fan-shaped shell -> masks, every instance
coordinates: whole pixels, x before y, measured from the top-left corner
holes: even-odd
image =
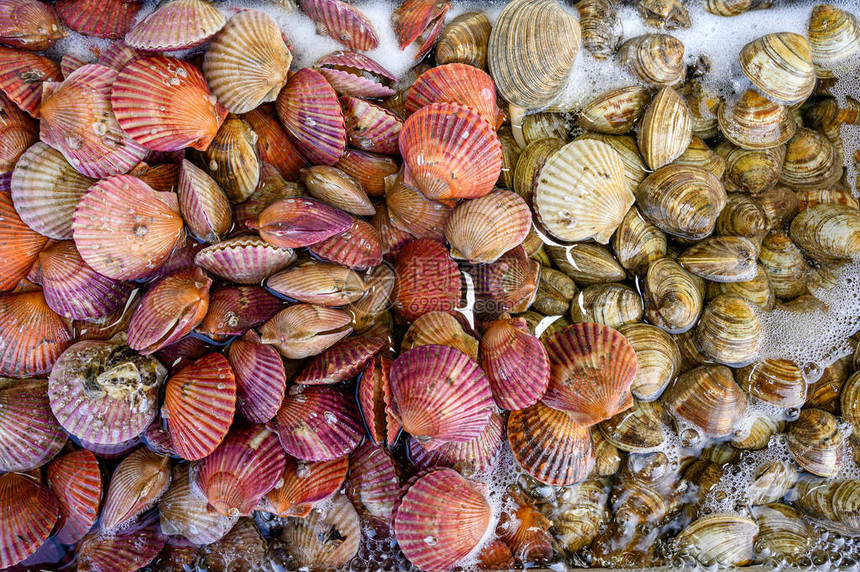
[[[343,109],[349,142],[354,146],[368,151],[392,155],[398,154],[398,140],[402,125],[401,119],[393,113],[380,106],[353,96],[342,96],[338,99]]]
[[[231,238],[205,248],[196,255],[194,261],[199,266],[221,278],[242,284],[259,284],[268,277],[292,263],[297,258],[292,249],[273,246],[257,236],[244,236]]]
[[[357,301],[366,294],[366,286],[360,275],[354,271],[332,263],[312,261],[283,271],[270,277],[265,284],[268,288],[286,297],[303,302],[334,307],[346,305]]]
[[[421,192],[399,180],[386,193],[385,203],[387,207],[387,213],[391,224],[398,229],[405,231],[418,238],[427,238],[441,241],[444,237],[446,224],[452,209],[443,203],[426,198]]]
[[[492,126],[476,111],[459,104],[437,103],[422,107],[410,116],[403,125],[399,141],[400,151],[414,184],[428,198],[436,200],[480,197],[491,191],[500,174],[502,163],[501,143]]]
[[[286,373],[283,362],[275,349],[259,342],[259,337],[250,332],[241,338],[234,340],[230,345],[227,356],[236,378],[237,394],[237,408],[247,419],[257,423],[265,423],[274,417],[280,407],[286,387]]]
[[[516,193],[505,190],[494,190],[480,198],[464,201],[453,210],[447,221],[445,235],[451,246],[452,257],[465,259],[474,264],[495,262],[501,255],[522,243],[532,226],[531,213],[525,201]]]
[[[320,353],[351,333],[350,316],[347,312],[309,304],[296,304],[281,311],[259,329],[262,342],[276,347],[281,354],[290,359],[303,359]]]
[[[171,479],[170,458],[156,453],[145,448],[140,448],[133,452],[118,465],[111,478],[102,509],[100,525],[103,531],[117,530],[154,505],[168,488]]]
[[[53,82],[62,81],[63,77],[59,66],[51,60],[43,56],[20,50],[0,46],[0,90],[21,109],[34,117],[39,117],[39,108],[42,100],[43,82]]]
[[[146,513],[131,525],[118,531],[106,532],[96,529],[88,534],[78,546],[78,569],[96,572],[131,571],[145,566],[153,560],[163,548],[166,540],[161,531],[157,511],[152,510]]]
[[[433,311],[451,311],[455,309],[460,299],[461,280],[457,265],[450,257],[445,247],[437,242],[426,239],[419,239],[410,243],[402,249],[395,263],[395,273],[396,277],[395,290],[392,295],[393,307],[405,320],[412,321],[423,314]]]
[[[301,9],[310,19],[316,22],[318,32],[329,36],[336,41],[348,48],[360,51],[372,50],[378,47],[379,43],[378,37],[372,23],[360,10],[348,3],[340,0],[300,0]]]
[[[346,495],[339,494],[334,497],[326,510],[315,509],[305,518],[292,518],[288,519],[283,530],[282,537],[286,543],[287,549],[298,566],[311,569],[332,569],[345,565],[357,555],[362,538],[361,528],[358,514]]]
[[[495,402],[503,409],[516,410],[533,405],[544,395],[549,381],[549,359],[546,351],[539,339],[529,333],[526,326],[519,320],[500,319],[491,323],[484,333],[480,346],[482,367],[490,382]]]
[[[276,101],[277,114],[297,148],[311,163],[331,165],[337,163],[347,147],[347,133],[343,113],[335,91],[320,72],[309,68],[304,68],[290,77],[285,88],[281,92]]]
[[[461,351],[478,362],[478,340],[467,334],[458,320],[451,313],[434,311],[424,314],[414,320],[401,341],[401,351],[427,345],[442,345],[452,347]]]
[[[147,150],[127,135],[120,126],[111,108],[111,89],[118,76],[116,71],[98,64],[88,64],[74,71],[66,80],[43,95],[40,111],[40,140],[58,149],[75,169],[85,176],[103,178],[127,172],[144,158]]]
[[[224,27],[211,42],[206,52],[203,64],[203,72],[213,92],[227,109],[236,114],[249,112],[263,103],[274,101],[287,81],[287,72],[292,61],[292,54],[285,43],[280,29],[275,21],[264,12],[253,10],[244,10],[233,15]]]
[[[582,140],[567,144],[549,158],[539,174],[533,199],[536,216],[551,234],[564,241],[580,241],[592,239],[605,245],[634,201],[633,195],[624,185],[624,166],[617,152],[600,141]]]
[[[208,147],[203,152],[194,152],[193,156],[199,167],[205,171],[215,180],[233,203],[240,203],[250,198],[258,188],[262,175],[262,164],[257,149],[257,136],[248,123],[230,113],[221,125]]]
[[[391,96],[396,93],[391,87],[397,78],[371,58],[357,52],[339,51],[320,58],[314,65],[326,78],[338,94],[359,97],[371,97],[375,98]]]
[[[262,180],[266,180],[266,164],[275,167],[282,177],[288,181],[294,181],[298,179],[300,171],[306,164],[304,157],[290,140],[286,132],[275,114],[274,107],[270,105],[262,106],[242,115],[242,119],[250,125],[257,137],[257,149],[263,164],[263,175]]]
[[[125,35],[125,42],[133,48],[150,51],[170,51],[190,48],[204,42],[225,26],[226,18],[216,7],[204,0],[172,0],[164,3],[138,23]]]
[[[170,485],[159,502],[160,523],[163,533],[170,535],[178,534],[195,543],[210,544],[219,540],[232,529],[239,517],[226,517],[220,514],[210,506],[205,496],[196,486],[192,486],[190,478],[190,464],[174,466]]]
[[[180,457],[191,460],[204,458],[214,450],[227,434],[234,416],[236,400],[236,384],[234,374],[227,360],[219,354],[210,353],[193,362],[170,377],[166,383],[164,407],[173,445]]]
[[[394,444],[401,430],[401,426],[393,411],[390,381],[391,358],[383,354],[378,354],[369,364],[358,380],[357,400],[361,415],[371,440],[377,444],[390,446]]]
[[[316,199],[300,197],[283,199],[272,204],[261,213],[256,224],[262,238],[270,244],[284,248],[295,248],[313,245],[347,231],[355,220],[345,212]]]
[[[470,552],[480,541],[490,524],[491,510],[485,496],[467,480],[451,469],[438,469],[421,476],[411,484],[403,497],[395,515],[394,528],[397,541],[406,556],[414,565],[426,570],[441,571],[447,569]]]
[[[16,47],[34,51],[47,50],[58,40],[66,37],[66,33],[55,12],[52,7],[37,0],[9,0],[0,7],[0,42]]]
[[[47,539],[59,516],[60,507],[57,499],[49,489],[30,476],[19,473],[7,473],[0,476],[0,566],[8,568],[22,561],[34,553]]]
[[[508,418],[507,429],[508,442],[516,460],[525,471],[540,482],[556,486],[562,486],[572,484],[582,480],[589,474],[594,464],[591,433],[587,427],[580,424],[568,413],[551,408],[541,402],[527,408],[511,412]]]
[[[323,260],[344,266],[348,268],[362,270],[374,267],[381,263],[386,245],[382,238],[373,226],[358,217],[354,217],[351,222],[351,226],[342,232],[309,246],[309,251],[315,256]]]
[[[318,355],[311,358],[304,367],[293,378],[292,382],[307,385],[327,385],[344,382],[355,376],[364,369],[373,357],[386,346],[388,339],[373,332],[364,335],[349,337],[335,344]]]
[[[51,411],[47,395],[47,383],[43,380],[15,380],[0,378],[0,472],[27,471],[42,466],[53,458],[63,447],[67,438]]]
[[[306,462],[287,457],[284,471],[281,479],[262,501],[262,509],[282,517],[296,517],[303,518],[309,515],[313,505],[332,496],[340,489],[346,478],[350,460],[346,455],[332,460],[317,462]]]
[[[74,544],[81,540],[97,520],[102,496],[102,477],[98,461],[91,451],[81,450],[65,454],[53,460],[46,468],[46,481],[59,501],[60,513],[56,540],[65,544]]]
[[[401,495],[401,489],[396,468],[395,461],[387,451],[368,440],[350,456],[349,469],[350,474],[346,492],[356,505],[366,510],[373,516],[388,521],[392,520],[392,512]]]
[[[10,174],[21,156],[26,150],[38,141],[38,128],[35,122],[22,111],[7,97],[0,92],[0,110],[2,114],[0,118],[0,143],[0,174],[5,175]]]
[[[124,67],[114,82],[111,97],[112,109],[121,128],[135,141],[148,149],[167,152],[176,151],[189,147],[204,151],[213,140],[228,111],[212,97],[203,75],[190,63],[174,58],[155,56],[140,59]]]
[[[409,459],[418,469],[429,469],[449,467],[454,469],[466,476],[475,475],[489,475],[496,469],[502,453],[502,444],[504,439],[505,421],[500,414],[494,412],[491,416],[490,421],[482,434],[475,438],[461,443],[447,442],[432,450],[426,450],[415,437],[410,437],[407,445],[408,449]]]
[[[546,405],[569,412],[574,420],[587,428],[633,405],[630,390],[638,369],[635,351],[623,335],[611,327],[585,323],[570,326],[554,334],[545,340],[550,366],[550,382],[542,400]]]
[[[14,289],[22,279],[26,277],[30,269],[36,261],[40,252],[45,246],[48,241],[46,237],[31,229],[19,216],[13,203],[13,196],[8,193],[0,193],[0,271],[0,292]]]
[[[138,12],[144,4],[137,0],[61,0],[56,3],[56,8],[63,21],[70,29],[85,35],[103,38],[116,39],[122,38],[132,25]]]
[[[48,373],[58,358],[71,344],[73,339],[69,324],[49,308],[40,290],[23,293],[0,296],[0,376],[26,377]]]
[[[410,89],[406,99],[406,112],[410,114],[427,105],[435,103],[454,103],[464,105],[475,110],[492,126],[497,129],[501,124],[503,116],[498,106],[495,85],[491,77],[483,71],[470,65],[458,63],[452,63],[431,68],[419,76]]]

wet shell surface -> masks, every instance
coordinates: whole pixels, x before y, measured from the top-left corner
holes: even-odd
[[[481,343],[481,364],[490,382],[495,402],[503,409],[515,410],[530,406],[537,402],[544,394],[549,381],[549,360],[546,350],[538,339],[530,334],[520,320],[501,320],[494,321],[485,331]]]
[[[453,468],[465,476],[478,476],[491,474],[497,467],[501,456],[504,438],[505,426],[504,420],[499,413],[493,413],[487,427],[481,435],[469,441],[461,443],[445,443],[429,452],[417,439],[411,436],[407,444],[409,458],[418,468],[425,469],[448,467]]]
[[[41,291],[34,291],[0,296],[0,376],[7,376],[23,378],[52,372],[53,366],[62,353],[74,342],[68,322],[52,311],[47,304]]]
[[[667,389],[660,400],[668,411],[677,418],[690,423],[705,435],[717,437],[729,435],[744,415],[748,399],[742,389],[736,384],[731,370],[725,366],[713,365],[705,365],[680,375]]]
[[[452,211],[445,228],[445,235],[451,246],[452,257],[465,259],[474,264],[495,262],[501,255],[522,243],[531,228],[531,214],[525,201],[514,192],[502,190],[495,190],[482,197],[461,203]]]
[[[738,60],[744,73],[759,91],[779,103],[791,105],[806,99],[811,93],[815,84],[815,74],[809,42],[802,36],[787,31],[763,36],[746,45],[740,52]]]
[[[21,109],[34,117],[39,117],[39,108],[42,100],[43,88],[43,82],[61,82],[63,78],[59,65],[44,56],[12,48],[0,47],[0,90]]]
[[[48,465],[45,472],[47,483],[56,496],[60,507],[60,518],[58,522],[57,541],[67,544],[79,542],[91,528],[98,518],[103,486],[99,464],[94,454],[85,450],[81,450],[67,453],[56,458]]]
[[[43,544],[50,534],[60,514],[60,505],[54,494],[37,480],[23,473],[7,473],[0,476],[0,496],[3,500],[0,504],[0,556],[0,566],[7,568],[19,563],[32,554]]]
[[[491,77],[481,70],[466,64],[456,63],[434,67],[423,73],[415,82],[410,89],[406,99],[406,112],[410,114],[427,105],[435,103],[457,103],[477,110],[490,125],[496,128],[500,126],[502,116],[497,101],[495,85]]]
[[[318,33],[326,35],[348,48],[359,51],[371,50],[377,47],[379,43],[378,37],[371,21],[359,10],[348,3],[340,0],[300,0],[300,5],[303,12],[316,23]]]
[[[6,472],[27,471],[43,465],[56,456],[65,443],[67,437],[54,417],[47,396],[47,383],[43,380],[14,380],[0,377],[0,428],[0,470]]]
[[[329,461],[313,462],[299,461],[291,457],[287,457],[282,480],[266,495],[261,505],[268,511],[282,517],[296,517],[303,518],[309,515],[313,505],[334,495],[341,487],[346,477],[349,464],[348,456],[344,456]]]
[[[21,219],[17,212],[11,194],[0,194],[0,240],[0,255],[2,262],[3,275],[0,279],[0,291],[8,291],[14,289],[22,279],[26,277],[29,271],[47,242],[47,238],[33,230]]]
[[[200,250],[195,256],[194,260],[197,265],[217,276],[242,284],[259,284],[266,278],[292,263],[297,258],[292,249],[274,246],[258,237],[248,236],[228,239]]]
[[[130,454],[118,465],[111,478],[105,497],[100,524],[103,531],[116,530],[153,506],[168,488],[171,478],[170,457],[160,455],[145,448],[141,448]]]
[[[226,21],[225,16],[212,5],[203,0],[173,0],[163,4],[133,27],[125,36],[126,43],[133,48],[150,51],[168,51],[191,48],[205,41],[223,28]]]
[[[57,11],[65,24],[71,29],[82,34],[103,38],[118,39],[124,37],[132,25],[138,12],[142,8],[142,3],[137,1],[111,0],[96,2],[89,0],[59,0],[56,5]]]
[[[566,145],[549,158],[541,171],[535,187],[534,204],[536,216],[552,235],[564,241],[578,241],[593,239],[605,245],[634,201],[634,197],[624,186],[624,167],[617,152],[607,145],[596,141],[575,141]]]
[[[158,504],[161,527],[164,533],[170,535],[180,535],[195,543],[207,543],[217,542],[235,526],[238,517],[224,517],[210,506],[204,494],[190,482],[190,465],[177,465],[173,470],[170,486],[164,494]]]

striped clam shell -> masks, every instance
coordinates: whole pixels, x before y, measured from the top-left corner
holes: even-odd
[[[116,39],[122,38],[132,25],[138,12],[144,4],[138,0],[59,0],[55,6],[64,23],[71,29],[85,35],[103,38]]]
[[[60,509],[58,500],[49,489],[30,476],[20,473],[7,473],[0,476],[0,566],[7,568],[19,563],[34,553],[47,539],[59,517]]]
[[[72,344],[73,338],[69,323],[51,310],[45,301],[42,291],[37,290],[23,293],[0,296],[0,376],[23,377],[45,374],[51,371],[58,358]]]
[[[8,291],[14,289],[22,279],[26,277],[30,269],[36,261],[40,251],[45,247],[48,239],[29,227],[19,216],[15,208],[12,195],[8,193],[0,193],[0,271],[0,291]]]
[[[57,530],[57,540],[64,544],[74,544],[81,540],[92,527],[98,518],[102,495],[102,476],[98,461],[92,452],[85,450],[79,450],[62,455],[53,460],[46,468],[46,481],[58,499],[60,506],[60,518]]]

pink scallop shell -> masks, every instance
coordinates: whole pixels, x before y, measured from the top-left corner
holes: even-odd
[[[349,142],[354,146],[366,151],[392,155],[399,154],[398,141],[403,122],[396,115],[380,106],[356,97],[346,95],[339,98],[344,114]]]
[[[423,314],[433,311],[452,312],[458,305],[461,294],[461,278],[458,266],[450,256],[447,249],[439,243],[428,239],[417,239],[406,245],[399,253],[395,263],[396,284],[392,297],[394,310],[407,321],[412,321]]]
[[[330,347],[320,354],[310,359],[305,367],[293,378],[293,382],[306,385],[325,385],[343,382],[352,378],[362,371],[373,357],[387,345],[387,338],[373,333],[364,335],[349,337]]]
[[[46,469],[46,481],[56,495],[60,505],[60,516],[56,539],[63,544],[74,544],[80,541],[92,527],[98,518],[102,495],[102,476],[98,461],[92,451],[80,450],[65,454],[53,460]]]
[[[277,413],[283,400],[287,381],[285,368],[282,359],[276,350],[270,346],[260,343],[259,338],[254,332],[249,332],[244,337],[233,341],[226,355],[235,373],[237,388],[237,409],[249,420],[256,423],[264,423],[270,421]]]
[[[494,82],[486,72],[472,66],[461,63],[452,63],[431,68],[420,75],[410,89],[406,99],[406,112],[410,115],[422,107],[436,103],[454,103],[464,105],[475,110],[496,130],[500,127],[504,117],[497,103],[497,96]]]
[[[350,474],[347,489],[347,493],[356,506],[362,506],[373,516],[390,522],[393,517],[393,510],[402,493],[394,461],[386,450],[375,445],[370,441],[366,441],[350,457]]]
[[[479,436],[464,443],[445,443],[433,450],[428,450],[419,443],[413,436],[408,439],[408,452],[410,461],[419,469],[428,469],[450,467],[467,476],[474,475],[490,475],[496,468],[501,457],[502,447],[504,439],[504,420],[500,414],[494,412],[485,430]]]
[[[525,321],[521,319],[506,320],[502,319],[494,322],[485,330],[480,347],[481,364],[490,382],[496,404],[503,409],[512,410],[523,409],[538,402],[546,391],[549,380],[549,358],[541,341],[529,333]]]
[[[346,477],[349,466],[348,458],[344,456],[333,460],[310,463],[287,457],[282,480],[262,501],[258,509],[267,511],[283,518],[288,517],[304,518],[309,514],[314,504],[329,498],[341,488]]]
[[[261,213],[256,225],[262,238],[272,245],[284,248],[296,248],[313,245],[346,231],[353,225],[354,219],[345,212],[316,199],[300,197],[283,199],[271,204]]]
[[[346,51],[338,51],[321,58],[313,65],[319,72],[323,74],[338,94],[358,97],[379,98],[391,96],[397,92],[389,86],[395,82],[397,78],[375,61],[361,53]]]
[[[313,255],[321,259],[353,269],[362,270],[371,268],[380,264],[387,245],[382,238],[370,224],[357,217],[352,219],[350,227],[340,233],[310,245],[309,250]]]
[[[59,501],[49,489],[30,476],[20,473],[7,473],[0,476],[0,567],[7,568],[22,561],[34,553],[47,539],[59,516]]]
[[[58,358],[74,342],[70,326],[67,322],[48,307],[40,290],[30,292],[0,296],[0,376],[23,377],[45,374],[51,371]]]
[[[161,551],[166,541],[161,531],[157,511],[151,511],[141,516],[131,525],[118,531],[107,533],[96,530],[87,535],[78,546],[78,570],[82,572],[132,572],[149,564]]]
[[[43,465],[52,459],[65,445],[67,437],[51,411],[47,393],[47,382],[43,380],[0,380],[0,472],[28,471]]]
[[[122,38],[131,26],[138,12],[144,4],[138,0],[59,0],[55,6],[64,23],[71,29],[85,35],[114,39]]]
[[[161,5],[133,27],[125,35],[125,40],[129,45],[142,50],[161,51],[182,50],[201,44],[218,32],[226,24],[226,17],[214,6],[204,0],[172,0]]]
[[[379,44],[379,39],[371,21],[356,8],[347,3],[340,0],[300,0],[301,9],[307,16],[317,23],[319,33],[328,35],[336,41],[351,49],[362,51],[375,49]]]
[[[43,56],[22,50],[0,46],[0,90],[21,109],[33,117],[38,118],[43,95],[43,82],[61,82],[63,78],[60,67],[53,61]]]
[[[367,366],[358,381],[357,400],[362,418],[372,441],[376,444],[384,446],[394,446],[401,429],[401,424],[393,413],[390,380],[390,372],[392,361],[388,356],[379,354]]]
[[[223,279],[242,284],[259,284],[268,277],[291,264],[297,257],[291,249],[276,247],[256,236],[245,236],[228,239],[205,248],[198,253],[194,260],[197,265]]]

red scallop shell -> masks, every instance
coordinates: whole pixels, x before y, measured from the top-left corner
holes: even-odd
[[[393,113],[373,103],[351,96],[341,96],[339,100],[343,109],[348,139],[351,144],[366,151],[392,155],[397,155],[399,151],[398,141],[403,122]]]
[[[122,38],[132,25],[137,14],[144,3],[138,0],[59,0],[55,6],[64,23],[71,29],[85,35],[114,39]]]
[[[119,280],[131,280],[145,277],[153,273],[167,258],[183,237],[183,221],[178,212],[165,203],[156,191],[135,177],[121,175],[101,181],[91,187],[76,207],[72,226],[75,243],[81,256],[88,265],[101,274]]]
[[[166,423],[159,417],[154,420],[147,428],[143,434],[146,444],[151,450],[163,455],[178,456],[173,445]]]
[[[66,33],[56,13],[52,7],[38,0],[7,0],[0,5],[0,42],[15,47],[36,51],[49,49],[56,41],[65,37]]]
[[[212,283],[211,279],[198,267],[179,271],[160,280],[148,290],[135,310],[128,327],[128,342],[131,347],[145,355],[150,354],[180,339],[192,331],[204,319],[209,307],[209,289]]]
[[[491,191],[500,174],[502,165],[502,153],[500,141],[493,128],[478,112],[462,105],[446,103],[436,103],[421,108],[410,116],[403,125],[399,142],[400,152],[418,189],[427,197],[435,200],[444,199],[477,198]]]
[[[450,6],[448,0],[403,0],[395,10],[392,16],[392,26],[398,39],[401,50],[418,39],[432,22],[437,19],[442,21]]]
[[[385,201],[391,223],[396,227],[409,233],[418,238],[427,238],[439,241],[445,241],[445,231],[448,220],[452,212],[452,208],[441,202],[428,199],[416,189],[398,180],[387,192]]]
[[[77,320],[99,318],[110,315],[124,306],[133,289],[131,285],[101,275],[84,262],[72,241],[64,241],[49,247],[40,254],[41,280],[46,301],[49,307],[61,316]]]
[[[78,570],[82,572],[132,572],[149,564],[161,551],[166,541],[161,531],[157,511],[149,511],[131,525],[121,530],[106,533],[97,529],[86,536],[78,546]]]
[[[458,267],[442,244],[428,239],[417,239],[403,247],[396,260],[395,267],[396,282],[392,298],[394,310],[405,320],[412,321],[424,314],[433,311],[451,312],[458,306],[461,294],[461,277]]]
[[[389,254],[396,258],[399,254],[401,249],[407,244],[412,241],[415,237],[408,232],[397,227],[392,222],[386,203],[380,203],[376,205],[377,212],[369,222],[383,239]]]
[[[124,36],[127,44],[141,50],[167,51],[191,48],[204,42],[220,30],[226,24],[226,18],[215,6],[204,0],[173,0],[164,3],[138,23]]]
[[[30,229],[21,219],[15,209],[11,193],[0,193],[0,291],[6,291],[14,289],[23,278],[27,276],[30,269],[36,261],[40,252],[47,244],[48,238]]]
[[[43,465],[52,459],[65,445],[67,436],[58,423],[51,410],[47,394],[47,382],[43,380],[13,380],[0,378],[0,472],[28,471]]]
[[[495,320],[505,313],[517,313],[526,311],[531,305],[537,294],[541,268],[538,262],[529,258],[521,245],[504,254],[495,262],[472,267],[469,271],[473,279],[476,300],[475,304],[476,312],[482,320]]]
[[[474,475],[489,475],[496,469],[501,456],[504,433],[505,422],[501,415],[494,411],[485,430],[477,437],[463,443],[445,443],[432,450],[426,450],[413,436],[408,439],[408,452],[410,461],[419,469],[428,469],[450,467],[467,476]]]
[[[507,429],[508,443],[519,465],[530,475],[541,482],[556,486],[570,485],[587,477],[594,465],[591,434],[588,427],[580,424],[568,413],[550,408],[541,401],[528,408],[511,412],[508,418]]]
[[[500,319],[490,324],[483,334],[480,347],[481,364],[490,382],[496,404],[503,409],[512,410],[523,409],[536,403],[545,394],[549,380],[549,358],[541,340],[530,334],[524,319]]]
[[[135,141],[148,149],[167,152],[181,150],[187,147],[203,151],[207,149],[227,115],[227,110],[214,99],[202,73],[190,63],[174,58],[155,56],[140,59],[124,67],[114,82],[110,99],[113,111],[120,126]]]
[[[551,407],[567,411],[576,422],[586,427],[599,423],[632,406],[631,387],[638,369],[635,351],[623,335],[615,329],[600,324],[583,323],[570,326],[553,334],[543,341],[550,361],[550,381],[542,402]]]
[[[306,198],[288,198],[274,202],[262,212],[256,224],[262,238],[270,244],[284,248],[295,248],[312,245],[348,230],[353,223],[353,218],[348,214],[316,199]]]
[[[362,270],[371,268],[380,264],[384,253],[385,243],[382,238],[370,224],[356,217],[351,219],[351,226],[342,232],[310,245],[309,250],[313,255],[321,259],[353,269]]]
[[[200,487],[212,507],[224,516],[250,515],[262,497],[272,489],[284,473],[286,458],[276,435],[261,425],[251,425],[231,432],[211,455],[198,462],[192,473],[192,481]]]
[[[350,456],[350,474],[347,492],[354,504],[365,509],[373,516],[390,522],[393,517],[393,510],[401,495],[401,489],[394,461],[386,450],[373,444],[368,440]]]
[[[167,365],[170,373],[176,372],[195,360],[202,357],[213,350],[213,346],[201,338],[192,336],[187,336],[155,353],[156,357],[162,362]]]
[[[127,65],[150,54],[148,53],[131,47],[121,41],[116,41],[110,43],[99,55],[98,63],[111,68],[117,71],[120,71]]]
[[[54,61],[43,56],[22,50],[0,46],[0,90],[22,110],[34,117],[38,118],[41,103],[44,82],[56,82],[64,80],[60,68]]]
[[[321,58],[314,64],[315,68],[322,73],[333,87],[338,94],[358,97],[381,98],[395,95],[395,90],[391,88],[397,78],[375,61],[360,53],[348,51],[338,51]]]
[[[102,477],[98,461],[92,451],[80,450],[65,454],[53,460],[46,468],[46,481],[58,499],[60,507],[60,517],[56,539],[63,544],[74,544],[81,540],[92,527],[98,518],[102,492]]]
[[[485,496],[469,481],[451,469],[437,469],[417,478],[409,487],[402,499],[395,515],[394,524],[395,535],[400,548],[413,565],[429,571],[443,571],[448,569],[474,549],[483,537],[490,524],[492,512]]]
[[[123,131],[111,109],[111,89],[118,75],[116,71],[103,65],[89,64],[77,69],[59,85],[51,84],[50,92],[43,93],[40,109],[40,139],[60,151],[73,167],[84,175],[95,178],[104,178],[128,172],[146,156],[146,149],[132,139]]]
[[[400,432],[401,426],[392,409],[392,402],[390,382],[390,372],[392,361],[387,355],[377,355],[368,365],[358,381],[357,400],[364,423],[374,444],[391,446],[395,443]]]
[[[493,410],[492,396],[488,380],[477,364],[461,351],[442,345],[425,345],[403,352],[393,363],[390,374],[390,380],[395,411],[404,429],[428,449],[432,449],[446,442],[465,442],[477,437],[486,429]]]
[[[274,246],[256,236],[243,236],[229,239],[202,249],[195,257],[194,262],[199,266],[219,277],[239,284],[259,284],[268,277],[289,265],[295,260],[296,256],[292,250]]]
[[[67,78],[70,74],[80,67],[92,62],[78,57],[71,54],[66,54],[61,58],[60,65],[63,78]]]
[[[227,435],[234,416],[236,400],[236,385],[233,372],[226,358],[216,353],[209,353],[180,370],[168,379],[165,390],[164,405],[172,442],[178,455],[189,460],[202,459],[214,451]]]
[[[235,374],[237,389],[237,409],[249,420],[256,423],[266,423],[275,416],[283,400],[287,382],[284,364],[278,352],[270,346],[260,343],[259,338],[254,332],[248,332],[244,337],[233,341],[228,350],[227,357]]]
[[[292,380],[296,383],[310,385],[323,385],[343,382],[352,378],[362,371],[373,357],[386,346],[388,341],[386,337],[371,333],[360,336],[349,337],[337,343],[318,355],[310,359],[307,364]]]
[[[370,196],[383,196],[386,191],[385,178],[398,172],[399,168],[396,160],[390,156],[382,155],[356,149],[347,149],[335,165],[339,169],[359,182],[363,190]]]
[[[211,293],[208,311],[196,331],[219,341],[224,341],[231,336],[243,335],[251,328],[258,326],[272,318],[283,306],[283,301],[271,294],[265,289],[259,286],[225,286],[217,289]]]
[[[379,44],[379,39],[371,21],[355,7],[340,0],[300,0],[300,5],[303,12],[317,24],[318,32],[329,36],[336,41],[351,49],[362,51],[371,50],[377,48]]]
[[[344,116],[336,94],[321,72],[305,67],[292,75],[278,97],[276,103],[277,114],[294,143],[304,157],[314,164],[334,165],[345,151],[347,144],[347,134]]]
[[[0,92],[0,132],[0,175],[7,175],[11,173],[23,153],[30,147],[38,141],[38,125],[13,102]]]
[[[132,521],[139,515],[155,505],[170,484],[171,476],[170,458],[142,447],[123,459],[113,472],[106,494],[101,514],[100,526],[103,531],[117,531]]]
[[[65,320],[51,310],[45,301],[42,291],[38,290],[19,294],[0,295],[0,376],[25,377],[49,373],[58,357],[74,342],[70,326]]]
[[[332,460],[317,462],[299,461],[291,457],[287,457],[282,480],[263,499],[260,510],[265,510],[281,517],[295,517],[304,518],[309,514],[313,505],[334,495],[341,487],[346,477],[350,462],[346,455]]]
[[[30,476],[20,473],[7,473],[0,476],[0,567],[7,568],[24,560],[34,552],[46,541],[59,517],[60,509],[58,500],[49,489]]]
[[[431,68],[420,75],[410,89],[405,104],[407,113],[411,114],[422,107],[436,103],[454,103],[464,105],[476,111],[496,130],[501,126],[504,116],[497,103],[497,96],[494,82],[486,72],[472,66],[461,63],[452,63]]]
[[[268,105],[263,105],[241,116],[251,127],[258,137],[256,145],[262,161],[275,167],[286,181],[296,181],[299,177],[300,170],[306,166],[307,162],[299,150],[291,141],[275,114],[274,109]]]
[[[293,386],[286,394],[281,407],[272,423],[278,434],[281,444],[286,452],[299,460],[314,461],[331,460],[349,453],[357,447],[364,433],[364,429],[353,401],[339,387]]]

